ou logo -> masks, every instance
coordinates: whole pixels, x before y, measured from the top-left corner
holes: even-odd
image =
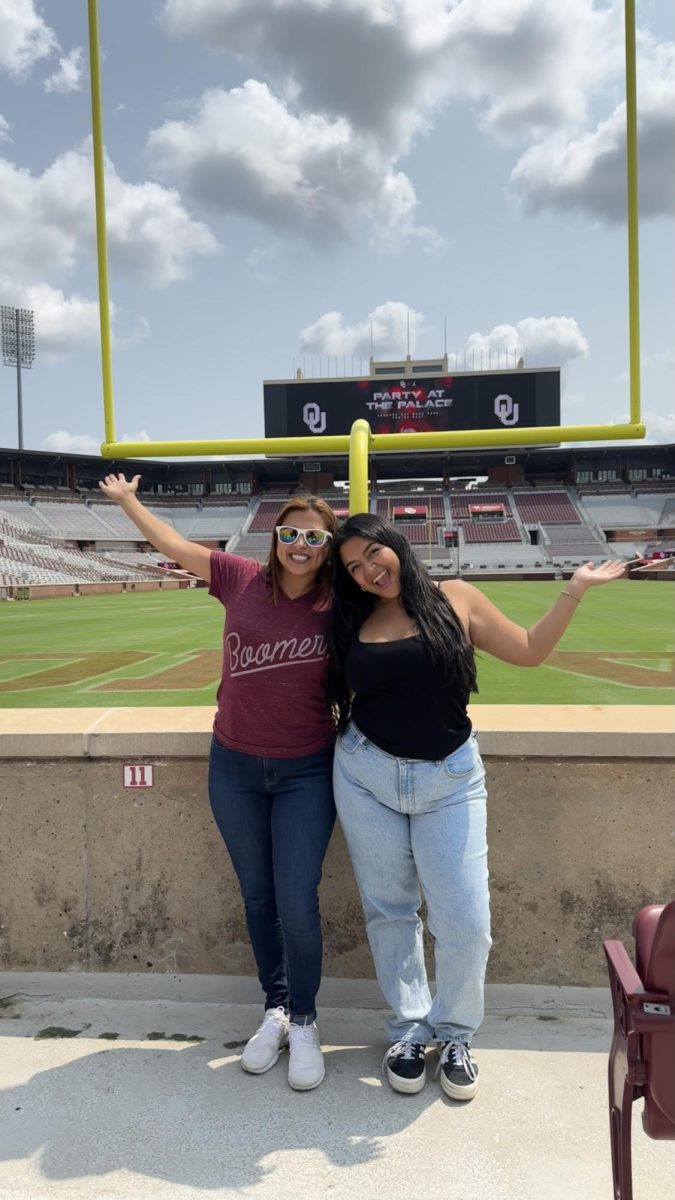
[[[326,415],[325,411],[321,410],[320,406],[313,401],[304,405],[302,412],[303,420],[312,433],[319,434],[325,432],[326,426]]]
[[[512,397],[507,394],[500,394],[495,398],[494,405],[495,414],[504,426],[512,426],[519,422],[519,404],[513,401]]]

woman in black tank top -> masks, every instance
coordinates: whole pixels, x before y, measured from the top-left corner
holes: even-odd
[[[509,620],[478,589],[458,579],[435,586],[403,536],[389,523],[369,513],[349,518],[335,537],[330,698],[339,720],[334,772],[335,799],[359,886],[378,982],[394,1013],[387,1027],[391,1044],[383,1062],[390,1085],[397,1091],[414,1094],[425,1085],[427,1043],[433,1040],[439,1047],[438,1073],[442,1090],[454,1099],[471,1100],[478,1087],[478,1068],[469,1048],[482,1018],[485,970],[490,946],[485,774],[466,706],[470,693],[477,690],[474,650],[479,649],[516,666],[539,666],[562,637],[586,589],[623,576],[624,565],[614,560],[595,570],[590,562],[578,570],[543,617],[527,631]],[[435,951],[436,994],[432,1001],[426,974],[419,907],[423,891]]]

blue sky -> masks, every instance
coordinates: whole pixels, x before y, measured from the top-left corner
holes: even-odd
[[[623,5],[578,0],[288,0],[100,0],[117,437],[139,439],[252,437],[263,433],[262,379],[289,377],[295,364],[317,375],[330,356],[331,373],[368,360],[372,324],[375,358],[403,357],[409,313],[413,356],[442,353],[446,319],[449,354],[526,353],[528,365],[562,366],[564,422],[622,421],[628,407],[627,286],[623,136]],[[35,309],[37,361],[24,380],[24,443],[30,448],[91,452],[102,439],[85,0],[0,0],[0,302]],[[638,0],[638,91],[641,183],[641,296],[643,404],[651,442],[675,442],[673,315],[673,217],[675,213],[675,20],[668,0]],[[16,445],[15,377],[7,367],[0,374],[0,446]]]

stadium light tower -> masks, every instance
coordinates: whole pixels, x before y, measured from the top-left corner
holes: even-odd
[[[31,369],[34,360],[35,351],[34,314],[32,310],[15,308],[11,306],[1,305],[1,328],[3,363],[7,366],[16,366],[17,376],[17,409],[18,431],[18,448],[23,450],[23,427],[21,367]]]

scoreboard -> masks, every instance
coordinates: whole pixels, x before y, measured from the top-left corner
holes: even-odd
[[[355,419],[366,418],[374,434],[560,426],[560,369],[516,369],[512,370],[463,373],[433,377],[393,375],[382,377],[264,381],[265,437],[292,437],[348,434]]]

